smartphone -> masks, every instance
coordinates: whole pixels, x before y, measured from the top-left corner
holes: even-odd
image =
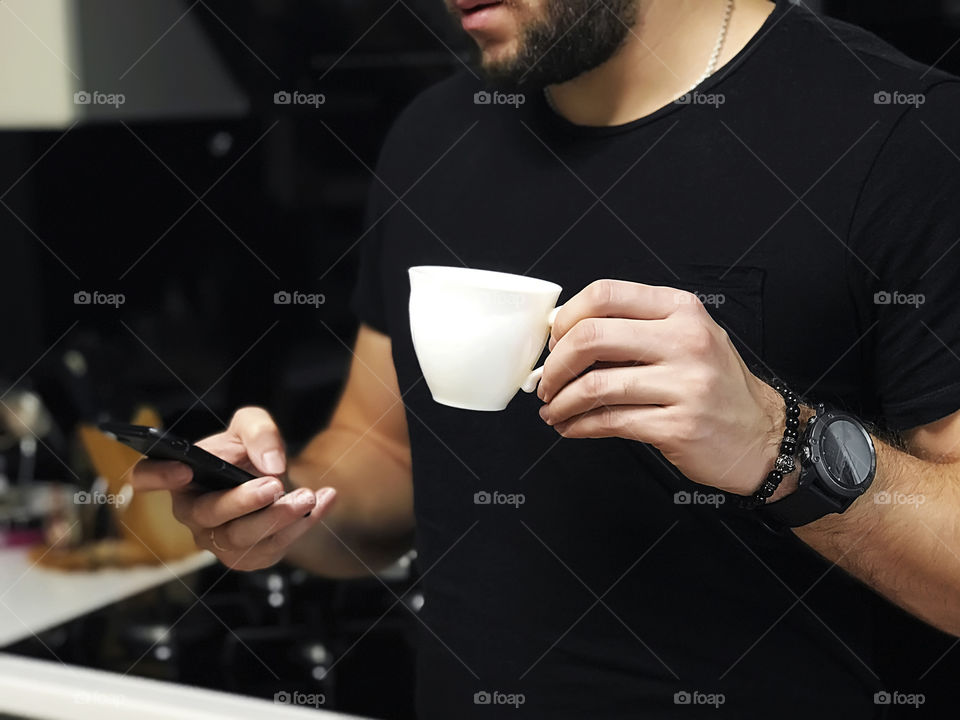
[[[108,436],[134,449],[149,458],[159,460],[174,460],[184,463],[193,469],[194,476],[191,486],[201,491],[210,491],[230,489],[258,477],[200,448],[186,440],[153,427],[114,422],[104,422],[99,424],[99,429]]]

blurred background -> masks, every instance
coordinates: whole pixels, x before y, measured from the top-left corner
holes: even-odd
[[[345,374],[356,323],[349,310],[364,204],[380,145],[394,117],[419,91],[460,68],[469,49],[438,0],[5,0],[0,3],[0,246],[4,250],[0,303],[6,339],[0,359],[0,609],[0,651],[267,697],[290,687],[325,693],[327,707],[383,718],[412,718],[412,639],[418,600],[411,556],[381,578],[346,583],[321,580],[290,568],[234,575],[201,559],[169,569],[178,556],[146,558],[161,573],[129,590],[92,600],[78,617],[60,623],[71,611],[25,622],[10,606],[31,606],[29,546],[56,538],[79,548],[91,538],[126,538],[107,503],[75,509],[71,493],[111,488],[95,443],[79,430],[105,416],[128,421],[138,411],[191,439],[220,430],[240,405],[260,404],[273,411],[293,452],[326,422]],[[806,5],[869,28],[919,60],[960,72],[960,0],[828,0]],[[890,610],[891,646],[949,648],[941,636]],[[110,554],[73,556],[80,572],[122,584],[124,561]],[[890,676],[917,677],[915,653],[890,653]],[[64,579],[31,591],[68,595],[80,574],[49,570]],[[936,684],[956,675],[958,658],[946,658],[924,682]],[[311,301],[284,304],[297,293]]]

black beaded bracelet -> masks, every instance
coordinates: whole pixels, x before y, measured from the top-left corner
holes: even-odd
[[[786,410],[786,418],[785,429],[773,470],[769,473],[761,486],[752,496],[744,498],[740,504],[746,509],[755,509],[763,506],[766,502],[776,491],[785,476],[790,474],[796,467],[795,457],[799,440],[800,409],[798,397],[779,379],[774,379],[771,385],[784,399]]]

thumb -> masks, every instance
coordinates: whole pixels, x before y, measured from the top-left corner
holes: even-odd
[[[256,469],[265,475],[279,476],[286,471],[286,456],[283,441],[278,427],[270,415],[264,409],[252,407],[238,410],[231,422],[231,429],[236,433],[246,450],[248,457]]]

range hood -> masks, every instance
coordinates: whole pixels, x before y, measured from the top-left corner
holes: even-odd
[[[246,114],[249,104],[241,87],[232,77],[201,27],[199,13],[208,12],[204,3],[161,0],[0,0],[0,129],[62,129],[77,123],[100,123],[178,119],[230,118]]]

